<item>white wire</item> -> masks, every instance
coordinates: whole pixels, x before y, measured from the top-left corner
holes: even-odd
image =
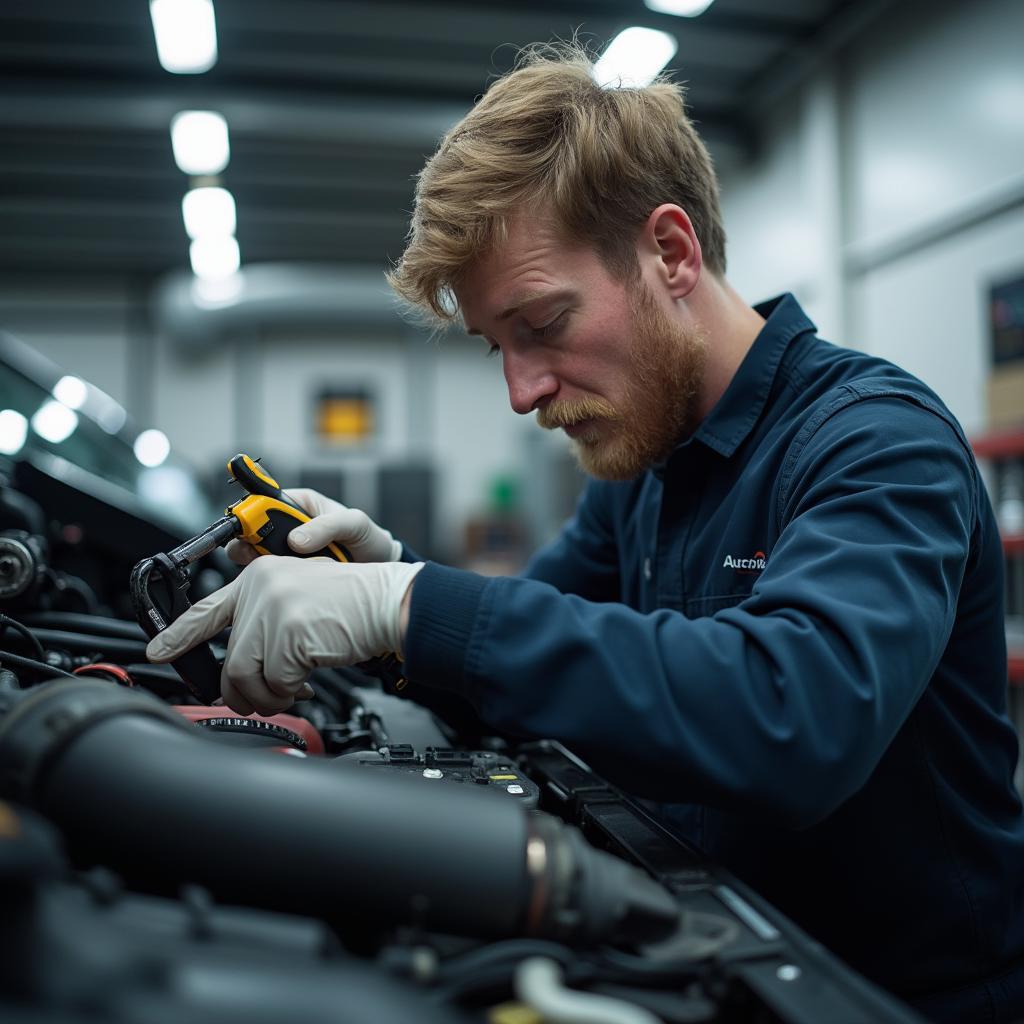
[[[616,998],[569,989],[562,984],[563,975],[560,966],[553,960],[542,957],[529,957],[517,966],[514,983],[516,994],[520,1001],[536,1009],[549,1024],[662,1024],[659,1018],[643,1008]]]

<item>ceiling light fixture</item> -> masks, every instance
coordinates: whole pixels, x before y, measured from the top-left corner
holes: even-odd
[[[650,84],[676,53],[678,46],[676,39],[668,33],[641,27],[632,27],[624,30],[613,39],[595,65],[593,72],[594,78],[599,86],[610,88],[642,87]]]
[[[69,375],[65,375],[60,378],[52,390],[53,397],[71,409],[79,409],[84,405],[88,396],[88,388],[84,381],[77,377]]]
[[[189,190],[182,199],[182,211],[186,232],[193,239],[210,235],[230,236],[236,233],[236,206],[232,194],[222,187],[204,186]]]
[[[43,439],[52,443],[60,443],[67,439],[75,430],[78,424],[78,418],[77,414],[59,401],[51,399],[47,401],[36,411],[31,420],[32,429]]]
[[[190,246],[190,259],[192,270],[196,277],[208,280],[219,280],[228,278],[238,271],[240,264],[240,253],[238,243],[234,237],[209,235],[195,239]]]
[[[192,74],[203,73],[214,66],[218,57],[215,16],[212,0],[150,0],[150,9],[159,60],[165,71],[178,74]]]
[[[27,437],[28,421],[24,415],[12,409],[5,409],[0,412],[0,454],[7,455],[15,455],[21,450],[25,443]]]
[[[703,13],[711,4],[714,0],[644,0],[645,6],[650,10],[666,14],[685,17],[695,17]]]
[[[135,440],[133,446],[134,453],[138,461],[144,466],[154,468],[165,462],[170,453],[170,444],[168,439],[162,431],[155,429],[148,429],[141,432]]]
[[[171,135],[174,158],[179,168],[185,173],[192,176],[219,174],[227,166],[230,156],[230,149],[227,123],[221,114],[211,111],[183,111],[174,116],[171,122]]]

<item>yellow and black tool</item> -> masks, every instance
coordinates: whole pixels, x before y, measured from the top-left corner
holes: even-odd
[[[255,461],[245,454],[237,454],[228,463],[228,469],[233,480],[237,482],[248,492],[246,497],[231,505],[226,511],[226,518],[234,518],[238,525],[237,532],[232,534],[252,544],[260,554],[297,555],[287,543],[287,537],[294,528],[309,521],[310,517],[284,493],[277,482]],[[350,553],[341,545],[330,543],[323,549],[310,553],[304,553],[303,557],[331,557],[342,562],[352,561]]]
[[[226,509],[225,515],[200,534],[169,552],[157,554],[138,563],[131,574],[130,593],[137,619],[149,637],[154,637],[191,606],[186,594],[191,582],[188,566],[215,549],[238,537],[252,544],[262,554],[298,556],[288,545],[287,538],[291,531],[312,518],[284,493],[276,481],[248,455],[238,454],[228,462],[229,474],[249,493]],[[220,696],[221,664],[208,644],[202,644],[171,663],[196,698],[209,705]],[[318,551],[305,553],[302,557],[329,557],[341,562],[353,561],[350,554],[342,545],[331,543]]]

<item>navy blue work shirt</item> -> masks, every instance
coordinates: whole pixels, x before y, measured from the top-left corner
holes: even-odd
[[[614,784],[656,802],[668,826],[734,872],[851,965],[939,1020],[1005,1020],[1024,1012],[1024,821],[1012,780],[1018,741],[1006,714],[1007,667],[1003,612],[1003,555],[995,521],[969,445],[953,415],[923,383],[890,363],[822,341],[792,295],[756,307],[767,321],[723,396],[699,428],[662,463],[630,482],[590,482],[563,533],[533,558],[522,577],[493,579],[429,562],[415,580],[405,647],[409,681],[460,693],[473,703],[486,724],[517,735],[560,739]]]

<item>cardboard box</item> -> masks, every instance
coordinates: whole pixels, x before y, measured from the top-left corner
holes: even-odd
[[[990,428],[1004,428],[1024,425],[1024,359],[1016,362],[1004,363],[994,368],[989,375],[987,388],[988,420]]]

